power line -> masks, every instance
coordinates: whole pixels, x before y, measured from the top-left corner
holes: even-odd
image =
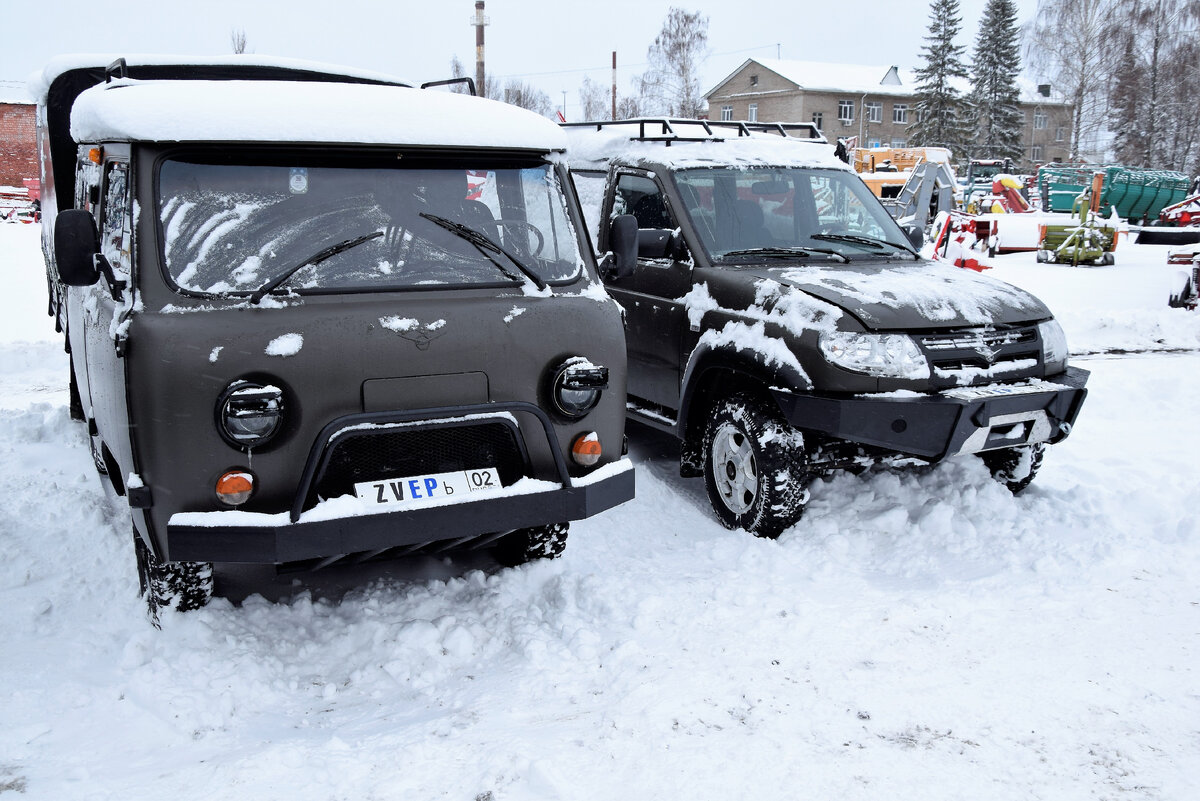
[[[495,76],[499,79],[540,77],[584,73],[598,71],[608,72],[612,69],[609,65],[593,67],[528,73],[513,73]],[[778,44],[773,44],[709,54],[716,57],[745,53],[770,48],[777,48]],[[619,65],[618,70],[625,70],[648,66],[649,62],[645,61]]]

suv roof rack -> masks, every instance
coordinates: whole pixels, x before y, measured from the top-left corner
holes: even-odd
[[[631,141],[662,142],[669,147],[674,142],[723,141],[726,137],[719,134],[729,130],[737,137],[749,137],[757,133],[776,134],[782,137],[822,143],[828,143],[814,123],[768,123],[669,118],[633,118],[629,119],[566,123],[560,123],[561,127],[585,128],[593,127],[598,131],[615,126],[638,126],[638,134],[631,137]]]

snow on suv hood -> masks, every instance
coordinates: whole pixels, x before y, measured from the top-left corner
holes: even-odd
[[[965,269],[929,262],[918,263],[852,264],[834,266],[794,267],[755,271],[762,277],[799,290],[840,307],[873,330],[904,330],[1022,323],[1046,319],[1052,316],[1047,307],[1034,296],[1014,286]]]

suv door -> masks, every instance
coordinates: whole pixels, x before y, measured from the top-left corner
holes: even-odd
[[[661,186],[652,174],[640,171],[622,171],[615,178],[610,215],[632,214],[638,221],[640,247],[636,266],[632,274],[622,278],[606,277],[606,289],[625,308],[628,355],[628,395],[670,410],[678,410],[681,373],[680,357],[686,314],[682,298],[692,289],[691,263],[674,257],[668,248],[663,258],[649,258],[656,248],[647,241],[661,241],[678,229],[677,219]]]

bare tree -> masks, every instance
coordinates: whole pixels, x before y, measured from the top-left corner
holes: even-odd
[[[609,116],[611,100],[608,88],[593,81],[589,77],[585,77],[578,93],[581,109],[581,120],[588,121],[603,120]]]
[[[476,92],[478,96],[501,101],[503,93],[499,82],[489,73],[485,72],[484,86],[476,86]],[[451,77],[456,78],[472,77],[472,82],[474,82],[473,76],[468,76],[461,62],[456,55],[451,58]],[[465,84],[460,84],[451,86],[451,92],[465,94],[469,92]]]
[[[708,18],[697,12],[688,12],[672,6],[659,34],[648,50],[647,57],[650,66],[640,79],[640,95],[642,110],[648,113],[690,118],[699,116],[704,107],[699,82],[699,68],[707,53],[707,40]]]
[[[247,37],[244,29],[233,29],[230,35],[232,51],[235,54],[243,54],[247,52]]]
[[[544,116],[548,116],[552,108],[551,100],[547,94],[528,83],[515,79],[511,79],[504,84],[502,100],[503,102],[533,111]]]
[[[1072,159],[1080,158],[1106,126],[1107,77],[1111,70],[1110,64],[1120,52],[1101,45],[1111,24],[1113,12],[1120,4],[1120,0],[1055,0],[1050,2],[1039,3],[1035,20],[1028,32],[1025,49],[1026,59],[1035,74],[1046,76],[1056,89],[1073,107],[1070,155]],[[1087,153],[1094,158],[1099,154]]]

